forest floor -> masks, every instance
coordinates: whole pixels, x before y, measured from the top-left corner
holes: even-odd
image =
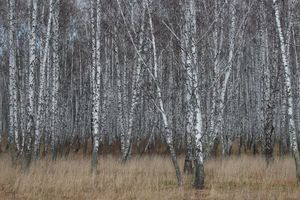
[[[19,168],[12,168],[10,159],[7,154],[0,154],[0,199],[34,199],[38,200],[45,199],[96,199],[115,200],[120,199],[127,200],[161,200],[168,199],[172,200],[207,199],[260,199],[264,200],[269,199],[300,199],[300,188],[296,183],[294,161],[290,156],[283,159],[276,158],[274,162],[271,166],[267,167],[263,158],[250,156],[232,157],[226,160],[217,159],[208,161],[205,165],[205,189],[200,191],[196,190],[192,188],[192,175],[184,175],[184,186],[178,189],[175,176],[169,156],[153,156],[133,157],[129,163],[125,165],[120,164],[118,158],[110,156],[100,157],[97,174],[91,177],[90,170],[90,160],[81,156],[71,156],[67,159],[60,159],[53,163],[50,159],[45,158],[33,164],[27,173],[22,172]],[[181,156],[180,161],[182,167],[184,159]]]

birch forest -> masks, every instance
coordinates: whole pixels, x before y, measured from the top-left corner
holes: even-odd
[[[300,0],[76,0],[0,0],[0,172],[0,199],[201,199],[300,199]],[[98,194],[90,192],[79,194],[86,187],[67,182],[62,187],[72,184],[77,186],[76,193],[59,196],[58,179],[67,179],[69,172],[52,172],[40,184],[53,176],[53,191],[49,192],[46,185],[17,186],[37,182],[30,177],[38,173],[45,175],[51,167],[57,171],[78,170],[86,176],[86,181]],[[118,195],[105,193],[108,182],[114,189],[118,183],[123,190]],[[135,191],[129,185],[147,184],[139,191]],[[15,174],[18,180],[8,180],[9,174]],[[256,189],[251,187],[251,180],[258,185]],[[13,197],[9,190],[20,195]],[[166,190],[170,195],[158,193]],[[109,182],[108,173],[114,177]],[[147,196],[146,189],[153,192]],[[29,194],[29,190],[37,192]]]

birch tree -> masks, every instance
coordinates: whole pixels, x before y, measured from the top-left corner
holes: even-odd
[[[50,5],[49,14],[46,33],[45,40],[44,50],[40,66],[40,70],[39,74],[40,80],[38,95],[37,106],[37,110],[35,128],[34,152],[34,158],[37,159],[39,158],[40,142],[41,133],[41,129],[44,125],[41,125],[43,119],[44,113],[46,110],[46,91],[45,93],[46,85],[46,71],[49,52],[49,46],[51,34],[51,28],[53,13],[53,9],[54,3],[53,5],[53,0],[50,0],[49,5]]]
[[[219,110],[218,103],[219,103],[218,98],[220,85],[220,81],[218,81],[220,75],[221,55],[220,55],[223,48],[224,33],[222,23],[222,9],[219,1],[215,1],[214,10],[214,29],[212,34],[213,36],[213,54],[214,58],[213,67],[213,71],[212,73],[214,74],[212,90],[212,97],[211,95],[212,104],[210,112],[210,118],[209,133],[208,137],[210,138],[208,154],[213,145],[214,144],[218,134],[216,128],[216,123],[219,127],[219,122],[216,121],[217,115]]]
[[[183,18],[183,29],[181,34],[182,36],[182,43],[181,58],[185,68],[186,68],[185,100],[186,106],[186,126],[185,124],[186,130],[186,149],[187,147],[185,158],[184,168],[184,172],[188,174],[192,172],[192,163],[193,157],[192,153],[193,147],[192,139],[193,133],[193,115],[192,100],[193,88],[192,81],[193,76],[192,74],[192,70],[195,70],[195,64],[197,63],[191,61],[195,61],[194,57],[196,56],[195,47],[190,45],[195,45],[196,24],[195,21],[196,17],[195,14],[194,1],[188,2],[190,1],[184,1],[183,10],[184,17]]]
[[[162,98],[161,89],[158,80],[158,67],[156,43],[155,41],[154,30],[151,12],[148,1],[147,3],[146,1],[146,5],[149,18],[149,22],[151,38],[152,47],[153,55],[153,65],[154,70],[153,75],[153,80],[156,88],[158,105],[157,106],[161,115],[164,127],[166,142],[168,146],[171,156],[172,160],[175,170],[177,178],[178,185],[180,186],[183,184],[180,169],[178,163],[174,146],[173,141],[173,139],[167,116],[164,107],[163,99]]]
[[[218,123],[216,128],[216,132],[221,134],[222,148],[222,154],[224,155],[228,155],[229,153],[229,149],[231,145],[231,140],[227,134],[226,136],[222,130],[222,127],[224,122],[225,121],[221,119],[224,117],[225,100],[225,96],[227,88],[229,78],[232,70],[233,64],[235,45],[236,24],[236,9],[235,11],[236,0],[234,0],[229,3],[228,2],[229,8],[230,18],[229,39],[229,49],[228,60],[227,62],[228,64],[225,69],[224,81],[221,83],[220,94],[219,92],[220,98],[219,108],[218,115],[218,120],[217,118]]]
[[[57,134],[58,128],[58,100],[59,78],[59,51],[58,53],[59,47],[59,16],[60,0],[55,0],[53,3],[54,14],[53,17],[53,53],[52,74],[52,84],[51,105],[51,117],[52,115],[51,122],[52,122],[51,127],[51,143],[52,159],[56,161],[57,153],[58,133]]]
[[[26,169],[29,166],[31,157],[31,143],[34,130],[34,89],[35,84],[34,82],[35,70],[37,62],[36,48],[37,26],[37,0],[32,0],[32,6],[30,2],[29,7],[29,14],[30,18],[29,22],[30,28],[29,50],[29,67],[28,88],[28,107],[27,105],[28,120],[27,124],[26,131],[27,132],[25,137],[26,144],[25,151]]]
[[[194,187],[200,189],[204,188],[204,165],[203,150],[203,146],[202,141],[203,137],[202,116],[200,104],[200,93],[199,86],[200,84],[198,76],[199,71],[197,67],[198,63],[197,55],[196,42],[197,27],[196,24],[196,6],[194,1],[186,1],[185,8],[186,6],[185,15],[186,23],[190,31],[190,35],[185,37],[185,45],[187,53],[186,57],[187,85],[187,97],[188,108],[187,112],[189,112],[187,122],[188,120],[187,130],[191,135],[195,145],[195,156],[194,154],[195,162],[195,168]]]
[[[17,152],[21,151],[20,150],[19,138],[17,124],[18,124],[17,105],[17,94],[16,75],[17,71],[16,70],[15,46],[15,2],[16,1],[13,0],[9,1],[9,33],[9,134],[10,140],[9,140],[12,145],[13,143],[15,147]]]
[[[96,173],[97,159],[98,152],[99,146],[99,141],[100,131],[99,127],[100,119],[99,112],[100,96],[99,91],[100,93],[100,75],[101,71],[100,56],[100,22],[101,18],[100,5],[100,0],[95,1],[93,0],[91,2],[91,13],[92,35],[92,91],[92,131],[93,141],[92,164],[92,173]]]
[[[138,42],[136,55],[137,59],[135,67],[133,74],[133,84],[132,99],[129,112],[128,127],[128,129],[126,135],[124,133],[123,139],[121,138],[124,142],[121,141],[121,147],[123,154],[122,159],[123,163],[127,161],[130,153],[131,140],[133,128],[134,116],[136,108],[138,104],[138,95],[140,94],[141,72],[142,59],[140,53],[142,51],[142,47],[144,39],[144,26],[145,10],[146,10],[145,6],[145,2],[144,0],[142,1],[141,16],[142,21],[141,19],[140,31],[138,35],[139,40]],[[134,23],[136,19],[133,18],[132,24],[134,29]],[[131,11],[134,12],[134,10]]]
[[[289,133],[291,146],[295,161],[296,167],[296,176],[299,183],[300,181],[300,155],[298,146],[297,141],[297,136],[295,127],[294,114],[294,101],[293,97],[291,93],[292,88],[291,77],[291,70],[289,64],[285,41],[286,43],[286,41],[284,37],[281,24],[280,13],[278,2],[277,0],[273,0],[273,6],[275,13],[276,26],[279,39],[280,43],[281,56],[283,65],[284,66],[285,76],[285,84],[287,92],[288,113],[289,121]]]
[[[278,71],[277,75],[273,67],[273,70],[268,62],[268,43],[269,45],[268,38],[268,28],[266,24],[266,14],[265,7],[263,2],[261,2],[260,9],[261,14],[260,21],[261,25],[260,29],[261,50],[260,54],[261,58],[261,64],[264,69],[265,76],[264,79],[266,89],[265,93],[267,104],[266,111],[266,115],[264,127],[264,139],[265,145],[264,143],[265,149],[264,148],[267,165],[273,160],[273,142],[272,140],[274,132],[275,126],[274,128],[275,112],[275,103],[276,92],[278,89],[278,82],[279,74],[280,70],[276,70]]]
[[[183,45],[182,53],[183,61],[186,71],[186,100],[185,98],[187,108],[186,112],[187,118],[186,132],[187,136],[187,150],[185,162],[185,168],[191,167],[192,149],[192,140],[194,140],[195,148],[195,170],[194,187],[201,189],[204,187],[204,183],[203,148],[202,140],[203,135],[202,124],[202,115],[200,105],[199,81],[197,73],[198,73],[197,66],[198,62],[197,58],[196,39],[197,30],[196,23],[196,6],[194,0],[190,1],[184,1],[184,27],[182,35]]]
[[[268,163],[275,157],[274,146],[279,145],[280,156],[284,156],[292,149],[297,164],[299,160],[299,121],[300,101],[298,29],[299,2],[294,0],[284,1],[197,1],[193,0],[165,1],[135,0],[131,1],[119,0],[60,1],[56,0],[41,1],[37,0],[19,1],[12,0],[5,4],[0,4],[0,10],[7,10],[7,16],[0,15],[0,106],[0,114],[1,146],[8,139],[14,161],[25,164],[23,158],[30,158],[33,143],[33,158],[37,159],[50,153],[54,159],[83,151],[83,157],[92,152],[91,171],[96,173],[97,159],[101,147],[101,153],[116,154],[120,153],[122,164],[128,162],[131,156],[155,153],[162,154],[169,151],[177,177],[178,185],[183,184],[176,152],[185,152],[183,173],[194,173],[194,186],[202,189],[204,185],[204,159],[209,158],[210,153],[217,157],[221,148],[224,157],[229,156],[231,152],[239,155],[243,153],[264,154]]]

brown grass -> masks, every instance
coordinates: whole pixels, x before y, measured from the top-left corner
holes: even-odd
[[[177,187],[174,172],[169,157],[155,156],[133,157],[129,163],[124,166],[120,164],[118,158],[106,156],[100,158],[97,174],[92,177],[90,173],[90,160],[79,156],[72,156],[68,159],[61,159],[55,162],[45,159],[33,164],[29,172],[23,173],[18,169],[11,168],[11,164],[8,155],[0,154],[0,199],[90,199],[106,199],[110,200],[119,199],[142,199],[161,200],[168,199],[172,200],[193,199],[293,199],[300,199],[300,188],[296,183],[294,162],[292,158],[276,159],[273,165],[267,168],[263,158],[246,156],[238,157],[233,157],[227,160],[214,160],[208,161],[205,165],[206,181],[204,190],[200,191],[194,190],[191,185],[192,181],[192,176],[184,176],[184,185],[181,189]],[[181,158],[179,163],[183,164],[183,159]]]

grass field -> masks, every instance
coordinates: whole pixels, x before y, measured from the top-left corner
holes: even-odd
[[[292,158],[288,157],[283,159],[276,158],[274,164],[267,168],[263,158],[247,156],[229,158],[228,160],[210,160],[205,165],[205,189],[201,191],[194,190],[191,185],[192,181],[192,176],[184,176],[184,186],[180,188],[177,187],[175,175],[169,157],[155,156],[133,157],[127,165],[121,165],[117,157],[100,157],[97,175],[91,176],[90,172],[90,160],[79,156],[71,156],[67,159],[61,159],[53,162],[45,158],[33,164],[28,173],[22,173],[20,169],[11,167],[10,158],[5,154],[0,154],[0,199],[68,199],[105,199],[109,200],[120,199],[134,199],[141,200],[145,199],[158,200],[168,199],[172,200],[195,199],[253,199],[257,200],[274,199],[300,199],[300,188],[296,183],[294,162]],[[183,158],[180,158],[180,164],[183,165]]]

